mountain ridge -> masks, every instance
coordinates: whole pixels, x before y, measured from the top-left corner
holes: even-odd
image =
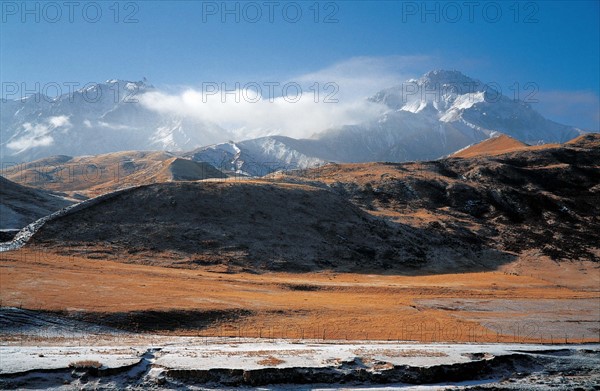
[[[280,135],[267,136],[233,142],[233,132],[219,126],[187,117],[161,114],[140,104],[138,98],[157,89],[147,82],[132,82],[114,79],[60,96],[53,100],[35,103],[36,98],[8,102],[2,105],[2,142],[0,146],[0,161],[28,161],[52,155],[89,155],[126,150],[162,150],[176,152],[194,160],[208,161],[215,167],[246,175],[259,176],[282,169],[307,168],[330,161],[343,162],[389,161],[396,162],[436,159],[501,133],[528,144],[563,143],[584,133],[581,129],[559,124],[546,119],[524,102],[507,98],[490,86],[456,71],[434,70],[420,77],[375,93],[367,101],[381,105],[383,113],[375,119],[352,125],[345,125],[324,130],[310,138],[296,139]],[[103,97],[94,103],[86,96],[99,92]]]

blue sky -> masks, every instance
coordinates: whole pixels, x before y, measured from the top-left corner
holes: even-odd
[[[512,2],[476,1],[467,6],[468,2],[374,1],[245,2],[155,1],[119,2],[81,2],[71,10],[62,2],[2,1],[2,20],[0,26],[0,75],[2,83],[17,82],[35,89],[35,83],[96,82],[112,78],[136,80],[146,77],[155,85],[166,89],[200,85],[204,82],[235,83],[296,80],[313,75],[321,80],[336,82],[338,78],[357,77],[362,82],[344,85],[357,91],[343,91],[367,96],[386,84],[420,75],[432,69],[457,69],[474,78],[498,84],[506,95],[526,96],[525,83],[536,83],[537,108],[546,116],[560,122],[595,130],[599,129],[600,61],[600,10],[598,1],[579,2],[539,1]]]

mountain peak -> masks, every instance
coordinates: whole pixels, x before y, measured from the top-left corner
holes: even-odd
[[[83,101],[87,103],[93,103],[96,105],[101,101],[108,101],[113,102],[117,99],[131,99],[135,96],[156,88],[146,80],[138,81],[132,81],[120,79],[109,79],[103,82],[88,83],[72,93],[66,93],[57,98],[73,102],[73,95],[84,95]]]
[[[143,80],[135,81],[120,79],[109,79],[104,82],[98,84],[113,85],[117,85],[122,88],[135,88],[139,90],[152,89],[155,87],[144,77],[141,79]]]
[[[432,70],[424,74],[424,77],[428,77],[429,78],[442,76],[447,77],[455,77],[457,76],[462,77],[466,77],[463,73],[457,70],[437,69],[436,70]]]
[[[469,77],[465,75],[461,72],[456,70],[433,70],[428,72],[419,79],[420,84],[431,85],[445,85],[452,84],[456,85],[473,84],[479,84],[480,82]]]

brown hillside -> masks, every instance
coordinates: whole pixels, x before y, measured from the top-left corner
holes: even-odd
[[[521,149],[526,148],[528,145],[509,136],[502,134],[502,135],[488,139],[463,149],[449,156],[452,157],[466,158],[482,155],[492,155],[504,153]]]
[[[228,178],[225,174],[207,163],[173,157],[166,160],[152,164],[147,167],[135,171],[128,175],[91,187],[87,191],[89,195],[98,195],[112,192],[118,189],[128,187],[139,186],[157,183],[181,181],[191,181],[208,179],[213,178]]]
[[[3,173],[7,178],[20,184],[53,191],[62,192],[80,198],[92,197],[127,187],[161,182],[187,180],[196,180],[208,178],[221,178],[225,175],[205,163],[195,162],[177,158],[166,152],[125,151],[100,155],[75,157],[63,156],[57,156],[17,165],[6,168]]]
[[[588,148],[600,148],[600,133],[588,133],[580,136],[565,143],[573,147]]]

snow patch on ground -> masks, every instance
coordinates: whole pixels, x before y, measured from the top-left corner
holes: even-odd
[[[464,389],[470,386],[502,386],[501,389],[543,389],[549,385],[562,384],[564,389],[577,385],[591,386],[597,382],[600,365],[600,344],[569,345],[497,344],[424,344],[363,341],[322,343],[314,340],[278,340],[223,338],[177,337],[150,335],[138,335],[136,343],[127,342],[130,346],[117,343],[98,346],[78,346],[72,343],[52,346],[0,346],[0,388],[17,386],[53,389],[221,389],[240,390],[248,387],[233,384],[240,379],[266,381],[278,370],[289,370],[291,374],[306,373],[309,378],[319,371],[332,370],[334,375],[342,373],[368,373],[376,377],[392,368],[432,368],[427,370],[412,372],[428,376],[441,368],[455,371],[457,365],[473,365],[497,358],[526,357],[525,362],[531,362],[530,367],[514,366],[514,379],[506,380],[505,372],[480,376],[474,372],[472,379],[458,382],[436,382],[426,385],[404,384],[375,385],[363,379],[344,384],[343,389],[393,390],[400,387],[407,390],[438,389]],[[340,389],[341,384],[282,384],[262,386],[262,389]],[[69,364],[84,360],[98,361],[102,365],[99,371],[86,372],[69,368]],[[578,375],[566,379],[560,371],[568,371],[572,374],[579,371]],[[208,377],[221,379],[224,383],[204,382]],[[413,382],[421,383],[416,377]]]

